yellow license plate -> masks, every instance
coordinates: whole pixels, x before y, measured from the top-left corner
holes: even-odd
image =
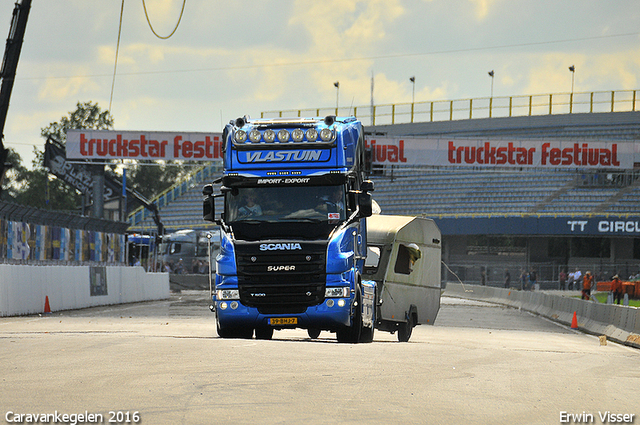
[[[269,320],[269,324],[273,326],[282,325],[296,325],[298,322],[296,317],[292,317],[294,318],[270,318]]]

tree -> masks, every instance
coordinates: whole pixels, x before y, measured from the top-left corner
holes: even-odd
[[[16,195],[21,192],[28,182],[27,177],[27,168],[23,166],[21,156],[12,148],[8,148],[7,162],[11,164],[11,167],[5,170],[5,181],[6,185],[1,193],[0,199],[6,201],[15,201]]]
[[[32,164],[32,170],[28,170],[22,166],[20,156],[15,152],[10,153],[10,162],[17,164],[6,178],[7,194],[3,193],[2,198],[14,201],[21,204],[42,208],[58,210],[75,210],[80,204],[82,197],[80,193],[62,181],[49,174],[43,164],[44,152],[34,148],[35,158]],[[69,114],[41,129],[41,136],[46,139],[50,137],[64,145],[66,141],[66,132],[70,129],[83,129],[112,130],[114,125],[114,120],[109,111],[101,109],[97,103],[87,102],[77,102],[76,109]],[[185,167],[176,163],[163,163],[159,164],[152,161],[144,161],[131,167],[127,174],[128,186],[136,190],[149,199],[159,194],[175,183],[177,179],[186,173]],[[114,162],[112,170],[116,167]]]
[[[113,129],[114,120],[108,110],[102,111],[98,104],[90,101],[84,103],[78,102],[76,110],[70,112],[68,117],[64,116],[57,122],[50,123],[47,127],[41,129],[41,135],[46,139],[50,137],[65,145],[66,140],[66,131],[69,129],[87,129],[106,130]]]
[[[20,156],[14,151],[10,153],[10,161],[13,165],[7,177],[7,196],[3,195],[3,199],[12,200],[20,204],[40,208],[58,210],[76,210],[81,200],[81,194],[73,188],[50,174],[43,164],[44,152],[34,147],[35,158],[32,162],[32,169],[28,170],[23,166]],[[52,122],[46,127],[41,129],[41,136],[46,139],[50,137],[64,144],[66,140],[66,130],[71,129],[112,129],[114,120],[108,111],[102,111],[98,104],[90,101],[82,103],[78,101],[76,111],[71,111],[68,116],[64,116],[57,122]]]
[[[43,209],[72,211],[76,210],[81,200],[81,194],[73,188],[69,186],[63,181],[58,179],[49,173],[47,168],[43,166],[44,153],[34,148],[35,157],[32,163],[33,168],[25,173],[25,180],[28,182],[16,196],[15,201],[20,204]]]
[[[128,186],[143,195],[145,198],[150,199],[158,195],[176,183],[179,178],[186,174],[185,167],[177,163],[172,162],[165,164],[158,164],[151,161],[138,161],[138,164],[128,169],[127,174]]]

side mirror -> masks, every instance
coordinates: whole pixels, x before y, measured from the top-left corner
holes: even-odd
[[[204,197],[203,200],[203,219],[206,221],[215,222],[215,203],[213,193],[213,186],[210,184],[204,186],[202,192]]]
[[[360,218],[370,217],[372,214],[372,198],[370,194],[365,192],[362,192],[357,195],[358,199],[359,209],[360,213],[359,214]]]
[[[362,192],[370,192],[374,191],[374,185],[373,181],[369,180],[366,180],[362,182],[361,187]]]

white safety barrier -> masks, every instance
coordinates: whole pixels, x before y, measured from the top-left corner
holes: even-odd
[[[510,306],[537,314],[566,325],[571,325],[575,311],[579,329],[595,335],[605,335],[610,339],[628,345],[640,348],[640,309],[636,308],[617,305],[600,304],[595,302],[532,291],[522,291],[484,286],[464,285],[457,283],[447,283],[444,295],[461,298],[483,301]]]
[[[0,316],[10,316],[32,314],[90,307],[152,300],[167,299],[169,295],[169,277],[167,273],[148,273],[141,267],[107,266],[45,266],[0,264]]]

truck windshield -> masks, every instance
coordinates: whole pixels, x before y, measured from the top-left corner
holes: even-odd
[[[235,190],[227,193],[226,212],[227,223],[256,221],[276,223],[281,222],[320,222],[337,223],[346,219],[344,186],[290,186],[286,187],[272,187],[238,188],[237,195]]]

